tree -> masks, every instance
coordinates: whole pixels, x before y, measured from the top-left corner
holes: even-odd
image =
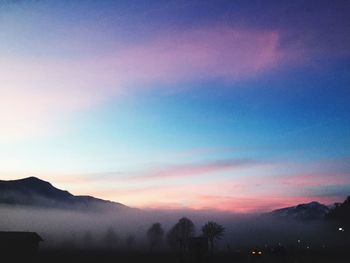
[[[136,239],[135,235],[131,234],[129,234],[126,238],[126,245],[128,250],[131,250],[133,247]]]
[[[212,253],[213,253],[214,245],[214,241],[217,239],[222,239],[220,238],[224,235],[225,229],[223,226],[215,222],[211,221],[207,222],[202,228],[202,230],[203,236],[207,237],[210,244],[211,252]]]
[[[147,236],[150,242],[150,250],[153,251],[154,247],[159,244],[162,240],[164,233],[164,231],[160,223],[155,223],[151,225],[147,232]]]
[[[106,245],[109,247],[115,247],[117,244],[119,239],[117,235],[114,231],[112,227],[111,227],[109,228],[108,228],[107,232],[106,232],[104,240]]]
[[[91,248],[94,240],[93,241],[93,237],[90,231],[86,231],[88,232],[85,232],[83,239],[83,244],[85,248]]]
[[[178,250],[180,249],[179,242],[179,236],[178,238],[179,233],[178,228],[178,224],[176,224],[168,231],[167,236],[168,245],[174,250]]]
[[[187,251],[188,245],[188,239],[194,235],[195,229],[194,223],[189,219],[185,217],[183,217],[175,224],[169,232],[168,235],[168,242],[171,247],[178,249],[180,249],[181,253],[185,253]]]

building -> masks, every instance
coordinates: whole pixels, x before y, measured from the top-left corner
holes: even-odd
[[[37,233],[33,232],[20,232],[0,231],[0,262],[2,258],[29,258],[34,257],[37,253],[39,246],[39,242],[42,242],[43,240]]]

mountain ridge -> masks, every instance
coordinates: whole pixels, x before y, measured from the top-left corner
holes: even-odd
[[[38,207],[42,207],[70,209],[89,210],[125,209],[132,209],[120,203],[101,199],[86,195],[74,195],[67,191],[56,188],[51,183],[32,176],[30,177],[14,180],[0,180],[0,204],[15,205],[20,205]]]
[[[312,201],[312,202],[300,204],[294,206],[277,209],[270,212],[268,214],[273,216],[285,218],[290,218],[300,220],[317,220],[324,219],[326,215],[330,212],[331,209],[327,206],[316,201]]]

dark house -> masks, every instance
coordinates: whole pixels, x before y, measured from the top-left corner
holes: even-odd
[[[39,242],[44,241],[37,233],[33,232],[18,232],[0,231],[0,258],[6,257],[15,258],[21,257],[22,258],[29,258],[35,256],[37,253],[39,245]]]

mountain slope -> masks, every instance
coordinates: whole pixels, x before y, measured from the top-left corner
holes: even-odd
[[[312,220],[323,219],[328,212],[329,212],[329,208],[325,205],[321,204],[318,202],[309,202],[311,203],[304,204],[300,204],[296,206],[279,209],[275,210],[270,213],[271,215],[280,217],[291,218],[301,220]]]
[[[0,204],[15,205],[24,205],[40,207],[60,208],[71,209],[93,210],[116,209],[127,209],[128,207],[122,204],[104,200],[88,196],[75,196],[68,192],[56,188],[48,182],[39,179],[35,177],[30,177],[22,179],[7,181],[0,180]]]
[[[346,200],[342,203],[339,203],[335,205],[333,209],[332,208],[326,216],[327,219],[334,220],[342,223],[348,225],[350,224],[350,196],[348,196]]]

